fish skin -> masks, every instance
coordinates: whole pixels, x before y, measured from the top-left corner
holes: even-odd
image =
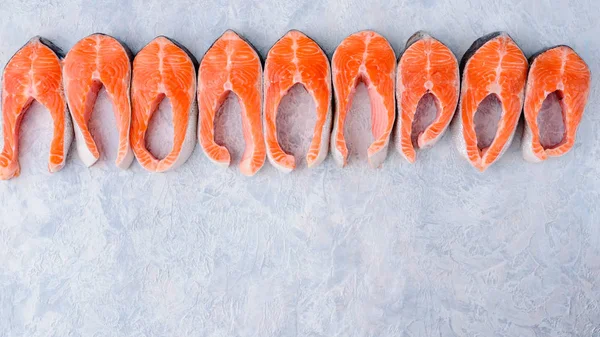
[[[259,55],[251,44],[232,30],[227,30],[211,46],[200,63],[198,74],[198,95],[199,115],[198,136],[199,142],[204,153],[210,160],[223,167],[228,167],[231,161],[230,154],[226,147],[220,145],[215,142],[214,120],[217,113],[230,92],[235,93],[242,109],[241,113],[243,132],[246,145],[239,167],[242,174],[249,176],[256,174],[264,164],[266,152],[262,124],[262,73],[262,65]]]
[[[331,81],[331,68],[327,56],[316,42],[303,33],[297,30],[291,30],[278,40],[270,50],[265,61],[264,80],[264,127],[267,156],[272,165],[282,172],[289,173],[296,167],[294,156],[285,153],[277,140],[277,129],[276,122],[277,110],[281,100],[294,85],[299,83],[303,85],[313,98],[315,102],[317,117],[310,146],[306,156],[307,166],[311,168],[317,166],[326,158],[328,150],[332,116],[331,100],[332,96]]]
[[[72,124],[65,98],[62,83],[62,67],[61,60],[62,50],[48,40],[39,36],[35,36],[31,39],[13,55],[5,67],[2,77],[2,113],[4,145],[0,158],[0,180],[6,180],[20,175],[19,154],[18,144],[20,124],[31,103],[36,100],[47,108],[52,116],[54,128],[50,151],[48,169],[51,173],[56,172],[64,167],[73,137],[73,131]],[[26,73],[23,69],[29,69]]]
[[[457,147],[461,156],[465,157],[473,167],[482,172],[499,159],[510,145],[514,136],[523,105],[528,65],[527,60],[519,47],[511,37],[506,32],[494,32],[477,39],[466,52],[461,61],[461,89],[457,112],[451,124],[450,128]],[[490,146],[482,150],[478,148],[475,127],[473,120],[478,106],[490,94],[496,94],[502,103],[502,113],[496,135]],[[476,71],[485,71],[485,74],[475,74]]]
[[[332,69],[335,99],[335,114],[331,139],[331,153],[336,163],[341,167],[346,166],[348,153],[344,135],[344,127],[346,116],[350,109],[357,84],[359,80],[363,80],[367,87],[371,101],[371,118],[372,132],[375,140],[368,149],[368,160],[371,167],[375,168],[381,166],[386,157],[389,142],[396,115],[395,98],[395,83],[396,61],[395,53],[387,40],[379,34],[373,31],[366,30],[355,33],[345,38],[335,50],[332,60]]]
[[[127,169],[133,161],[134,155],[130,146],[131,106],[130,88],[131,80],[131,66],[132,54],[128,47],[118,40],[106,34],[96,33],[84,38],[76,43],[67,54],[63,62],[63,80],[67,102],[73,119],[78,153],[80,158],[88,167],[94,164],[99,158],[100,154],[88,126],[99,90],[104,87],[111,101],[117,123],[119,138],[116,166],[122,169]]]
[[[461,76],[465,68],[466,64],[479,49],[484,45],[491,40],[496,38],[502,35],[508,35],[507,33],[500,31],[489,33],[475,40],[467,50],[461,59],[460,64],[460,71]]]
[[[417,143],[419,148],[431,147],[441,138],[447,129],[456,111],[460,89],[460,78],[458,61],[452,52],[447,46],[424,31],[418,31],[408,39],[405,50],[401,56],[398,65],[396,85],[396,97],[398,112],[396,121],[395,134],[396,148],[403,157],[413,164],[416,159],[416,152],[412,142],[412,126],[417,108],[422,97],[427,94],[433,94],[437,100],[438,106],[438,114],[434,121],[418,136]]]
[[[521,145],[524,159],[534,163],[541,162],[551,157],[559,157],[569,152],[575,143],[577,130],[581,120],[589,97],[591,82],[591,72],[587,64],[571,47],[564,45],[558,45],[539,51],[530,58],[530,68],[528,74],[524,106],[525,128]],[[540,142],[540,132],[537,122],[537,118],[541,107],[548,94],[559,90],[562,94],[561,104],[563,104],[563,119],[565,126],[565,135],[562,142],[552,148],[545,149]],[[564,108],[568,109],[565,114]]]
[[[131,92],[132,104],[132,125],[130,134],[131,146],[140,165],[150,172],[163,172],[177,168],[185,162],[192,153],[196,142],[196,135],[198,111],[196,96],[196,73],[195,58],[184,48],[173,40],[164,36],[158,36],[138,52],[133,61],[133,66]],[[164,159],[157,159],[146,149],[145,138],[149,122],[161,102],[167,96],[171,102],[173,111],[174,140],[171,152]]]

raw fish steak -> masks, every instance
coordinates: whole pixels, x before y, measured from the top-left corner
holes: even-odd
[[[186,49],[172,40],[163,36],[159,36],[146,45],[134,58],[131,90],[132,102],[132,113],[131,144],[138,162],[147,170],[153,172],[163,172],[178,167],[186,161],[194,150],[198,111],[196,101],[196,72],[193,58]],[[160,103],[166,96],[170,99],[173,111],[172,115],[174,132],[173,149],[163,159],[157,159],[146,147],[145,139],[150,119]]]
[[[323,161],[327,155],[332,115],[331,106],[331,73],[328,58],[316,42],[304,34],[296,30],[291,30],[275,43],[268,53],[265,64],[264,77],[265,103],[264,122],[267,156],[272,165],[284,172],[291,172],[296,166],[294,156],[285,153],[278,142],[276,120],[278,108],[282,99],[295,84],[301,83],[311,95],[315,102],[317,116],[312,139],[306,158],[308,167],[314,167]]]
[[[485,171],[488,167],[501,157],[512,141],[523,105],[528,63],[522,51],[509,35],[503,32],[495,32],[476,40],[467,51],[461,61],[462,82],[458,110],[452,123],[451,128],[460,154],[468,160],[472,166],[481,171]]]
[[[523,157],[527,160],[533,162],[539,162],[545,160],[549,157],[557,157],[565,154],[573,147],[578,126],[581,120],[590,91],[591,75],[589,68],[580,56],[567,46],[558,46],[546,50],[533,57],[528,77],[525,98],[524,111],[526,124],[522,144]]]
[[[416,148],[423,148],[433,146],[444,134],[454,115],[458,101],[460,84],[458,63],[452,51],[442,43],[424,32],[417,32],[408,40],[406,48],[400,59],[397,72],[396,95],[398,110],[395,133],[396,147],[403,157],[412,163],[416,160]]]
[[[335,95],[335,116],[331,142],[331,150],[334,159],[339,166],[346,165],[348,154],[344,133],[344,125],[358,83],[362,81],[367,87],[371,104],[371,130],[375,140],[368,149],[368,160],[371,167],[380,167],[386,157],[389,140],[395,119],[395,80],[396,60],[394,51],[386,39],[374,31],[362,31],[351,35],[344,39],[334,52],[332,63],[333,80]]]
[[[4,180],[20,175],[20,168],[18,160],[19,152],[19,132],[20,124],[24,115],[34,100],[46,107],[52,116],[54,127],[53,136],[51,144],[48,168],[50,172],[56,172],[64,166],[73,137],[72,123],[69,114],[63,91],[61,57],[61,51],[49,41],[40,37],[34,37],[11,58],[4,69],[2,80],[2,112],[4,147],[0,156],[0,179]]]
[[[233,31],[229,30],[224,33],[210,48],[201,61],[198,74],[199,141],[205,155],[212,161],[225,167],[229,166],[231,160],[229,152],[226,147],[220,145],[215,142],[215,116],[231,91],[237,95],[241,109],[242,127],[245,143],[245,149],[239,166],[242,174],[252,176],[263,166],[265,159],[265,145],[262,126],[262,66],[259,56],[252,46]]]
[[[103,85],[112,103],[119,136],[119,143],[116,161],[116,166],[122,169],[128,169],[134,157],[129,138],[131,119],[130,85],[131,79],[131,53],[127,47],[111,36],[100,34],[93,34],[76,43],[67,54],[63,63],[63,78],[65,94],[74,125],[77,149],[80,159],[88,166],[93,165],[98,159],[100,154],[88,127],[98,93]]]

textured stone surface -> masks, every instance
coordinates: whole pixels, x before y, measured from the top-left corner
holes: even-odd
[[[127,172],[115,168],[117,134],[111,130],[114,119],[105,92],[101,93],[92,124],[104,156],[88,170],[73,151],[64,170],[51,176],[46,169],[50,136],[49,115],[36,103],[24,120],[21,144],[21,177],[0,184],[0,336],[312,336],[600,336],[600,146],[599,89],[595,81],[574,149],[566,156],[534,166],[521,159],[518,136],[508,152],[482,175],[458,155],[448,135],[433,148],[419,153],[416,164],[410,165],[393,150],[380,170],[368,169],[365,156],[369,138],[369,105],[365,87],[359,88],[349,120],[350,166],[339,170],[329,157],[322,166],[309,171],[303,162],[290,176],[281,174],[268,164],[253,178],[242,177],[235,166],[224,170],[210,163],[198,146],[189,161],[174,173],[148,174],[135,162]],[[279,37],[293,27],[313,37],[329,55],[344,37],[359,29],[373,28],[386,36],[398,53],[416,29],[425,29],[446,43],[460,58],[475,38],[500,28],[512,34],[528,56],[546,46],[569,43],[588,62],[594,75],[600,74],[599,3],[593,0],[568,1],[357,1],[253,1],[112,1],[4,0],[0,8],[0,64],[4,66],[12,54],[32,36],[40,33],[67,51],[78,39],[97,31],[117,36],[136,51],[158,34],[174,37],[199,57],[227,27],[246,35],[263,56]],[[281,123],[290,133],[283,147],[299,156],[306,150],[310,112],[314,105],[301,87],[283,101]],[[218,134],[238,158],[242,146],[238,103],[230,98],[220,119],[228,124]],[[169,142],[153,137],[150,145],[158,152]],[[162,114],[156,124],[164,126],[169,114]]]

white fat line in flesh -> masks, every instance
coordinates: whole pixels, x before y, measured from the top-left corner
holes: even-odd
[[[564,88],[563,78],[565,70],[568,53],[566,48],[562,50],[562,59],[560,73],[560,80],[558,84],[557,85],[557,89],[562,91]]]
[[[431,44],[428,44],[425,49],[425,53],[427,62],[426,63],[426,68],[428,76],[429,78],[429,74],[431,67],[431,62],[430,58],[431,52]]]
[[[95,70],[92,74],[92,79],[100,79],[100,75],[98,69],[100,69],[100,36],[96,34],[95,39],[95,43],[96,41],[95,48],[96,53],[95,58]]]
[[[424,84],[425,89],[429,92],[433,87],[433,83],[431,80],[431,73],[430,75],[431,67],[431,44],[429,43],[426,47],[425,51],[426,57],[426,63],[427,79],[428,79]]]
[[[298,45],[297,40],[293,37],[291,37],[292,41],[292,45],[293,57],[292,62],[295,66],[295,70],[293,78],[293,83],[297,83],[301,82],[301,75],[299,71],[298,64],[299,61],[297,55]]]
[[[365,64],[367,60],[368,54],[368,49],[372,38],[372,34],[368,34],[365,38],[365,48],[363,53],[361,62],[357,76],[357,79],[361,78],[368,79],[368,85],[363,79],[363,82],[368,89],[376,89],[368,75],[367,70]],[[351,92],[351,95],[354,95],[356,88],[357,84],[356,80],[353,84],[352,82],[353,88]],[[347,107],[350,109],[350,106]]]
[[[227,59],[226,72],[227,70],[227,80],[223,85],[223,90],[228,91],[232,90],[231,76],[232,62],[231,57],[233,53],[233,47],[230,42],[232,40],[227,40],[226,45],[225,52]]]
[[[163,82],[164,57],[165,55],[163,47],[164,44],[159,41],[158,45],[159,49],[157,54],[159,63],[158,66],[158,71],[160,75],[161,80],[158,84],[158,88],[157,89],[159,92],[166,93],[166,89]]]
[[[37,83],[34,82],[34,69],[33,69],[35,61],[36,61],[38,56],[37,53],[37,48],[32,48],[32,53],[30,57],[31,62],[30,63],[30,68],[28,73],[29,79],[29,83],[30,83],[27,94],[32,97],[36,97],[37,99]]]
[[[368,49],[370,42],[372,38],[371,34],[367,34],[365,38],[365,49],[363,53],[361,64],[361,66],[365,64],[368,54]]]
[[[231,70],[232,64],[231,57],[233,53],[233,47],[230,42],[232,40],[227,40],[226,44],[225,53],[227,57],[227,61],[226,70],[229,71]]]
[[[494,82],[489,84],[487,88],[488,92],[490,93],[494,93],[500,96],[501,94],[502,88],[499,82],[500,77],[502,73],[502,62],[504,58],[507,53],[505,49],[506,45],[505,46],[504,44],[502,49],[498,50],[499,57],[498,64],[495,70],[496,75],[495,78]]]

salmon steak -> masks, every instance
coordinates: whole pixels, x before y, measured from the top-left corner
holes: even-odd
[[[497,161],[510,145],[516,129],[523,105],[528,66],[528,62],[521,50],[508,34],[501,32],[495,32],[487,35],[475,41],[467,51],[461,61],[462,82],[458,110],[451,126],[452,131],[460,154],[468,160],[472,166],[480,171],[484,171],[492,164]]]
[[[230,154],[226,147],[220,145],[215,142],[215,116],[227,97],[232,92],[236,94],[241,107],[242,127],[245,144],[245,149],[239,167],[242,174],[252,176],[263,166],[265,159],[265,145],[262,127],[262,67],[260,57],[253,47],[233,31],[228,30],[212,45],[203,58],[200,64],[198,73],[199,141],[205,155],[212,161],[227,168],[231,161]]]
[[[278,141],[276,119],[279,106],[283,98],[294,85],[301,84],[313,98],[316,108],[316,120],[310,146],[306,157],[307,167],[314,167],[323,161],[327,155],[332,115],[331,106],[331,71],[327,56],[316,42],[304,34],[296,30],[292,30],[279,39],[269,51],[265,62],[264,79],[264,110],[264,132],[268,159],[276,168],[283,172],[291,172],[296,165],[294,156],[284,152]]]
[[[441,138],[451,121],[457,106],[460,87],[459,68],[457,59],[449,48],[439,41],[424,32],[417,32],[408,40],[405,50],[401,56],[398,65],[396,83],[396,95],[398,111],[398,117],[396,121],[395,136],[396,147],[403,157],[412,163],[416,160],[416,148],[424,148],[432,146]]]
[[[194,149],[197,124],[198,110],[196,102],[196,71],[193,57],[186,49],[174,41],[164,36],[159,36],[146,45],[134,58],[131,89],[132,111],[131,146],[140,165],[150,172],[163,172],[178,167],[188,159]],[[151,117],[157,110],[159,104],[166,97],[170,100],[172,107],[172,120],[174,131],[173,148],[163,159],[157,159],[146,147],[146,135]]]
[[[368,160],[371,167],[380,167],[386,157],[389,140],[395,119],[395,81],[396,61],[395,54],[390,44],[384,37],[373,31],[362,31],[351,35],[344,39],[334,52],[332,60],[332,68],[335,97],[335,116],[331,141],[331,150],[334,159],[339,166],[345,166],[347,162],[348,151],[344,135],[344,125],[348,112],[352,105],[353,96],[360,81],[364,83],[367,88],[371,105],[371,131],[375,141],[368,148]]]
[[[591,73],[587,65],[581,57],[568,46],[556,46],[539,53],[532,58],[527,81],[524,107],[525,121],[526,121],[522,144],[523,157],[527,160],[533,162],[539,162],[545,160],[549,157],[557,157],[565,154],[573,147],[578,126],[581,120],[590,91]]]
[[[100,154],[89,129],[89,123],[97,96],[103,85],[112,103],[119,137],[116,166],[122,169],[127,169],[133,160],[134,155],[131,149],[129,137],[131,118],[130,86],[131,78],[131,53],[127,47],[111,36],[100,34],[92,34],[76,43],[67,54],[63,62],[63,80],[66,98],[73,121],[78,155],[86,166],[92,166],[99,158]]]
[[[18,159],[19,153],[19,131],[22,118],[35,99],[49,111],[53,121],[53,135],[51,143],[48,168],[49,172],[56,172],[64,166],[73,137],[73,131],[68,109],[64,96],[62,78],[61,51],[49,41],[40,37],[34,37],[11,58],[5,67],[2,78],[2,113],[4,146],[0,158],[0,179],[4,180],[19,176],[20,168]]]

